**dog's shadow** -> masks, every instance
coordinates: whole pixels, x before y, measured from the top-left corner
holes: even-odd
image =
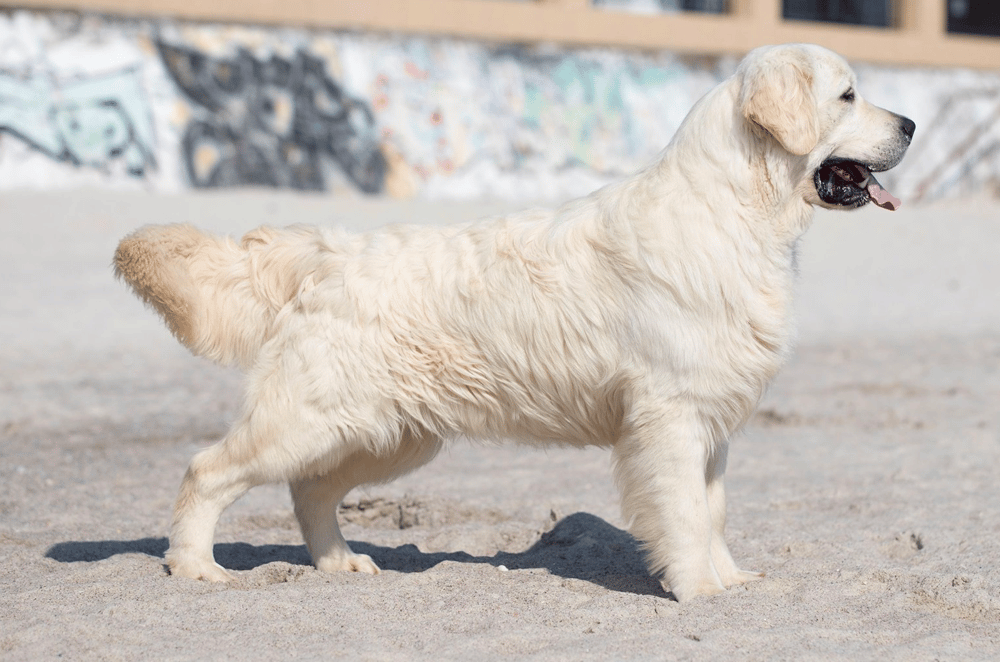
[[[381,569],[408,573],[423,572],[445,561],[502,566],[510,570],[543,569],[559,577],[588,581],[614,591],[663,597],[671,597],[647,572],[639,542],[626,532],[591,514],[576,513],[562,519],[527,550],[517,553],[499,552],[492,556],[475,556],[461,551],[426,553],[411,544],[390,548],[362,542],[349,542],[353,551],[371,556]],[[162,559],[168,547],[167,538],[146,538],[130,541],[72,541],[55,544],[46,552],[46,557],[61,562],[93,562],[128,553],[141,553]],[[215,559],[224,567],[235,570],[250,570],[271,562],[279,561],[295,565],[311,565],[311,560],[304,545],[269,544],[256,546],[244,543],[221,543],[214,546]]]

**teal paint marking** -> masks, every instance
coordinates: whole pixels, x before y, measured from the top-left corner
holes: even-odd
[[[154,131],[146,97],[141,85],[137,68],[130,68],[105,75],[60,81],[51,73],[25,78],[0,72],[0,132],[9,133],[55,160],[83,167],[107,168],[113,160],[122,159],[130,175],[140,177],[156,165],[154,153]]]

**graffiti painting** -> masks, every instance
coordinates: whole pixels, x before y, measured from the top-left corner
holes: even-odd
[[[913,200],[920,201],[941,198],[950,195],[961,195],[985,185],[1000,192],[1000,178],[997,174],[1000,169],[1000,87],[988,86],[977,86],[951,91],[942,97],[936,115],[928,125],[927,133],[916,143],[918,158],[911,158],[910,173],[921,175],[913,189]],[[934,154],[934,158],[925,157],[927,152]]]
[[[131,68],[106,75],[60,80],[52,73],[23,77],[0,72],[0,131],[14,136],[55,160],[83,167],[108,169],[113,161],[122,160],[131,176],[141,177],[155,164],[152,121],[137,69]]]
[[[156,45],[168,72],[195,109],[182,138],[183,156],[190,182],[197,187],[258,186],[324,191],[323,156],[333,161],[362,192],[379,193],[386,178],[387,162],[381,151],[372,112],[364,103],[345,94],[341,86],[327,74],[322,61],[301,50],[290,60],[274,55],[263,61],[242,48],[231,59],[213,58],[193,49],[160,42]]]

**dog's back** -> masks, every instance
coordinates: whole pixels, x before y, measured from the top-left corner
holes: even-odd
[[[363,235],[327,228],[258,228],[237,242],[184,225],[147,226],[121,240],[114,258],[116,274],[161,315],[176,337],[196,355],[249,368],[256,364],[262,346],[277,333],[295,334],[305,316],[324,321],[326,332],[310,344],[309,363],[364,362],[371,387],[392,403],[408,426],[445,436],[516,437],[524,440],[578,444],[611,444],[621,419],[621,392],[629,378],[622,369],[630,364],[617,340],[626,331],[621,301],[627,299],[629,259],[619,253],[622,230],[614,234],[594,223],[594,209],[567,209],[446,227],[394,226]]]

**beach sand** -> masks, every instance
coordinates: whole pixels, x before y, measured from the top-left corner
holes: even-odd
[[[886,211],[871,208],[848,214],[821,212],[801,244],[797,349],[747,428],[732,444],[728,474],[728,541],[740,565],[766,573],[765,579],[680,606],[645,571],[640,547],[624,530],[606,450],[532,449],[457,441],[429,465],[393,483],[354,490],[341,508],[345,535],[356,551],[371,555],[384,571],[378,576],[320,573],[310,566],[285,486],[257,487],[224,514],[216,535],[216,558],[239,575],[229,586],[169,577],[163,559],[172,502],[190,456],[223,435],[240,399],[241,376],[189,355],[111,273],[110,259],[119,238],[141,224],[183,221],[235,235],[262,223],[339,223],[358,230],[391,222],[440,223],[514,209],[511,203],[396,202],[255,192],[162,196],[104,191],[4,193],[0,214],[0,659],[389,659],[999,659],[1000,640],[1000,204],[987,198]]]

